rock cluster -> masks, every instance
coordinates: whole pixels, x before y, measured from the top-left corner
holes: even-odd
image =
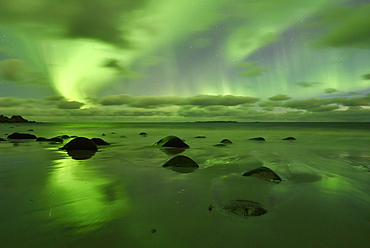
[[[18,115],[14,115],[9,118],[3,115],[0,115],[0,123],[34,123],[34,121],[29,121],[23,118],[22,116]]]

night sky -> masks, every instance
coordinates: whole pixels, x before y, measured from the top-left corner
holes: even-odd
[[[370,121],[370,4],[367,0],[150,0],[2,0],[0,4],[0,114],[9,115],[18,114],[36,121],[160,121],[232,120],[241,121]]]

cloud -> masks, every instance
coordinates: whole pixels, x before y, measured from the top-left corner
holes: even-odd
[[[27,0],[16,0],[12,1],[0,1],[0,23],[4,25],[10,25],[17,29],[39,36],[55,37],[91,39],[100,41],[122,47],[128,47],[129,43],[126,37],[130,23],[130,19],[135,11],[144,6],[148,2],[145,0],[125,1],[119,0],[96,0],[92,1],[88,0],[67,0],[63,1],[55,0],[39,0],[31,2]]]
[[[283,107],[289,108],[306,110],[311,111],[317,111],[325,108],[321,107],[332,103],[330,99],[312,98],[311,99],[307,99],[301,100],[301,99],[289,101],[286,102],[281,105]]]
[[[94,101],[101,104],[102,105],[108,106],[111,105],[122,105],[127,104],[131,102],[133,97],[132,96],[123,94],[124,95],[113,95],[104,97],[100,99],[93,99],[93,101]]]
[[[316,45],[321,46],[344,47],[346,46],[362,48],[369,48],[370,46],[370,8],[370,4],[362,3],[355,6],[338,7],[326,12],[319,16],[319,24],[326,30],[326,34],[318,41]]]
[[[217,105],[230,106],[234,106],[244,104],[253,104],[260,100],[259,99],[259,98],[244,96],[222,95],[196,95],[198,96],[190,97],[186,98],[184,102],[185,105],[195,105],[202,106]]]
[[[281,102],[277,101],[262,101],[257,104],[265,110],[268,111],[273,111],[275,107],[279,107],[281,106]]]
[[[246,62],[241,65],[241,67],[244,69],[246,69],[246,71],[242,72],[240,75],[244,77],[253,77],[262,75],[265,70],[264,70],[260,67],[256,65],[258,63],[256,62]]]
[[[310,82],[302,81],[304,82],[299,82],[295,84],[298,85],[304,88],[314,87],[323,83],[315,82]]]
[[[32,99],[26,99],[11,97],[0,97],[0,107],[12,107],[26,104],[30,103],[34,103],[38,102],[38,100]]]
[[[344,106],[370,106],[370,95],[366,95],[368,96],[362,96],[350,98],[346,97],[339,97],[331,99],[331,102],[343,105]]]
[[[5,81],[14,82],[23,85],[36,85],[38,86],[47,84],[47,79],[45,75],[34,71],[30,68],[26,61],[18,59],[8,59],[0,61],[0,81]]]
[[[338,90],[334,88],[327,88],[323,91],[325,91],[325,93],[329,94],[333,93],[338,92]]]
[[[283,101],[291,99],[292,98],[286,95],[280,94],[274,96],[272,97],[267,98],[271,101]]]
[[[107,96],[100,99],[97,98],[93,100],[95,102],[105,106],[112,105],[125,105],[133,107],[146,108],[152,108],[175,105],[179,106],[184,105],[209,106],[216,105],[231,106],[235,106],[243,104],[254,104],[260,99],[258,98],[244,96],[222,95],[199,95],[185,98],[172,96],[139,96],[135,97],[128,95],[110,95],[112,96]]]
[[[57,107],[60,109],[79,109],[86,104],[76,101],[60,101],[56,103]]]
[[[365,74],[361,77],[366,80],[370,80],[370,73],[366,74]]]

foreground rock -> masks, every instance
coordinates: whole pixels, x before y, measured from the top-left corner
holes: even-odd
[[[87,138],[83,137],[77,137],[69,142],[64,146],[60,149],[69,151],[74,150],[82,150],[93,151],[97,151],[98,149],[95,143],[91,140]]]
[[[233,142],[228,139],[224,139],[219,143],[226,144],[232,144]]]
[[[16,132],[6,137],[9,139],[37,139],[37,136],[36,136],[32,134],[24,133],[20,133]]]
[[[243,172],[242,176],[250,176],[254,177],[267,181],[275,182],[276,183],[280,183],[282,180],[274,171],[266,167],[260,167],[244,173]]]
[[[194,161],[190,158],[186,156],[182,155],[177,155],[179,156],[174,157],[168,161],[164,164],[163,163],[163,167],[170,167],[172,170],[183,173],[188,173],[193,171],[198,168],[199,168],[199,165]]]
[[[262,204],[253,201],[245,200],[233,200],[226,205],[222,207],[223,211],[227,214],[232,214],[237,215],[242,217],[259,216],[266,214],[268,212],[264,207]]]
[[[154,146],[163,147],[168,147],[185,148],[189,148],[189,145],[188,145],[181,140],[181,139],[176,136],[168,136],[164,138],[153,144]]]

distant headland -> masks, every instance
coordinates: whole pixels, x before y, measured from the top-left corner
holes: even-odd
[[[237,121],[196,121],[193,123],[237,123]]]
[[[10,118],[3,115],[0,115],[0,123],[35,123],[35,121],[29,121],[23,118],[22,116],[18,115],[14,115],[10,117]]]

